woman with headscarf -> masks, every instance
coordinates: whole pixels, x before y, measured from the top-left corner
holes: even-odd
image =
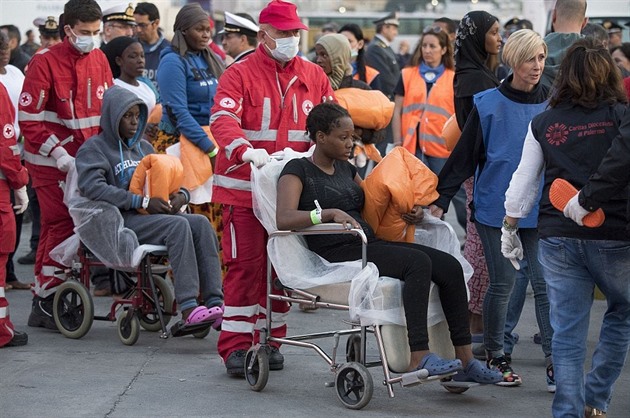
[[[487,66],[487,61],[491,55],[498,55],[502,43],[498,18],[484,11],[473,11],[466,14],[461,20],[457,31],[455,43],[455,57],[454,100],[456,120],[460,130],[464,127],[469,114],[473,107],[473,95],[482,91],[497,87],[500,83],[493,71]],[[468,283],[470,292],[469,307],[473,342],[481,342],[483,327],[482,317],[483,301],[488,285],[488,272],[482,245],[474,223],[470,206],[473,198],[473,179],[469,178],[463,184],[466,194],[466,208],[468,221],[466,225],[466,238],[464,246],[464,256],[473,268],[474,272]]]
[[[166,148],[178,142],[181,134],[208,155],[212,162],[218,152],[218,148],[209,137],[203,127],[209,126],[210,112],[213,105],[218,82],[225,69],[224,65],[208,46],[212,29],[206,11],[197,3],[191,3],[184,6],[177,14],[173,28],[174,32],[170,47],[165,48],[160,55],[157,77],[163,108],[158,134],[154,145],[157,152],[165,152]],[[199,213],[208,217],[215,228],[220,242],[222,229],[219,205],[208,203],[197,205],[190,205],[194,213]]]
[[[352,88],[367,90],[372,90],[368,84],[353,77],[351,61],[351,46],[346,36],[339,34],[328,34],[321,37],[317,42],[315,46],[316,57],[315,61],[324,71],[328,77],[333,90]],[[374,144],[384,139],[384,130],[369,129],[365,126],[359,126],[355,119],[355,134],[360,141],[355,140],[353,163],[361,170],[360,175],[364,176],[366,171],[367,157],[376,162],[380,162],[381,156]],[[350,89],[346,93],[353,93]],[[352,113],[352,109],[347,109]]]

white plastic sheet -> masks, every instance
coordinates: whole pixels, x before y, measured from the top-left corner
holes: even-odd
[[[108,202],[98,201],[92,201],[82,196],[78,190],[76,169],[73,164],[67,175],[64,193],[64,202],[68,208],[75,226],[74,231],[82,243],[102,262],[109,268],[124,270],[135,268],[134,251],[139,245],[136,235],[133,231],[125,227],[122,216],[118,208]],[[51,256],[55,255],[55,261],[70,267],[78,246],[78,240],[71,237],[60,244],[51,252]]]

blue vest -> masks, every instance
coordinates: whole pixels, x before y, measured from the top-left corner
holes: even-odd
[[[528,126],[533,117],[545,110],[548,101],[538,104],[524,104],[511,101],[496,88],[479,93],[474,96],[474,102],[479,114],[486,154],[486,160],[483,166],[478,167],[475,176],[474,197],[475,219],[482,224],[493,227],[501,227],[505,212],[504,205],[506,192],[513,174],[516,170],[520,161]],[[526,228],[533,228],[537,227],[538,209],[537,203],[530,213],[528,217],[519,220],[519,227]],[[542,188],[541,184],[537,201],[539,201]]]

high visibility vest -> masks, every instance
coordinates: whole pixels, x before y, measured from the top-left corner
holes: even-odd
[[[377,70],[372,67],[366,65],[365,68],[366,81],[365,81],[368,85],[371,84],[375,77],[379,75],[380,74],[378,70]],[[357,73],[353,75],[353,79],[358,80],[359,80],[359,74]]]
[[[403,146],[414,155],[419,142],[423,154],[433,157],[442,158],[447,158],[450,154],[442,137],[442,129],[445,123],[454,112],[454,92],[453,87],[454,71],[446,68],[444,73],[440,76],[427,97],[426,83],[420,74],[418,66],[402,69],[404,93],[401,121],[401,134]],[[417,133],[421,136],[418,142]]]

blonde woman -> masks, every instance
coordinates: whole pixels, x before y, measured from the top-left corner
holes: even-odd
[[[516,269],[501,253],[501,236],[505,211],[504,207],[505,195],[511,177],[519,163],[528,125],[533,117],[545,110],[547,91],[540,83],[548,48],[539,34],[533,31],[525,29],[516,32],[509,38],[503,50],[503,57],[514,73],[504,80],[499,87],[479,93],[474,96],[474,106],[463,129],[461,137],[439,176],[438,190],[440,197],[432,206],[433,215],[441,216],[462,183],[471,176],[475,174],[474,205],[474,221],[481,239],[487,262],[490,282],[483,304],[484,342],[488,367],[500,370],[503,374],[503,381],[497,385],[508,386],[520,385],[522,380],[512,369],[503,349],[505,323],[508,303],[515,281]],[[518,232],[524,248],[524,258],[523,269],[534,289],[537,319],[543,341],[543,348],[547,361],[547,384],[550,391],[555,390],[551,357],[551,341],[552,331],[549,322],[549,303],[547,298],[545,284],[537,258],[537,221],[538,209],[536,206],[527,218],[521,220]]]

